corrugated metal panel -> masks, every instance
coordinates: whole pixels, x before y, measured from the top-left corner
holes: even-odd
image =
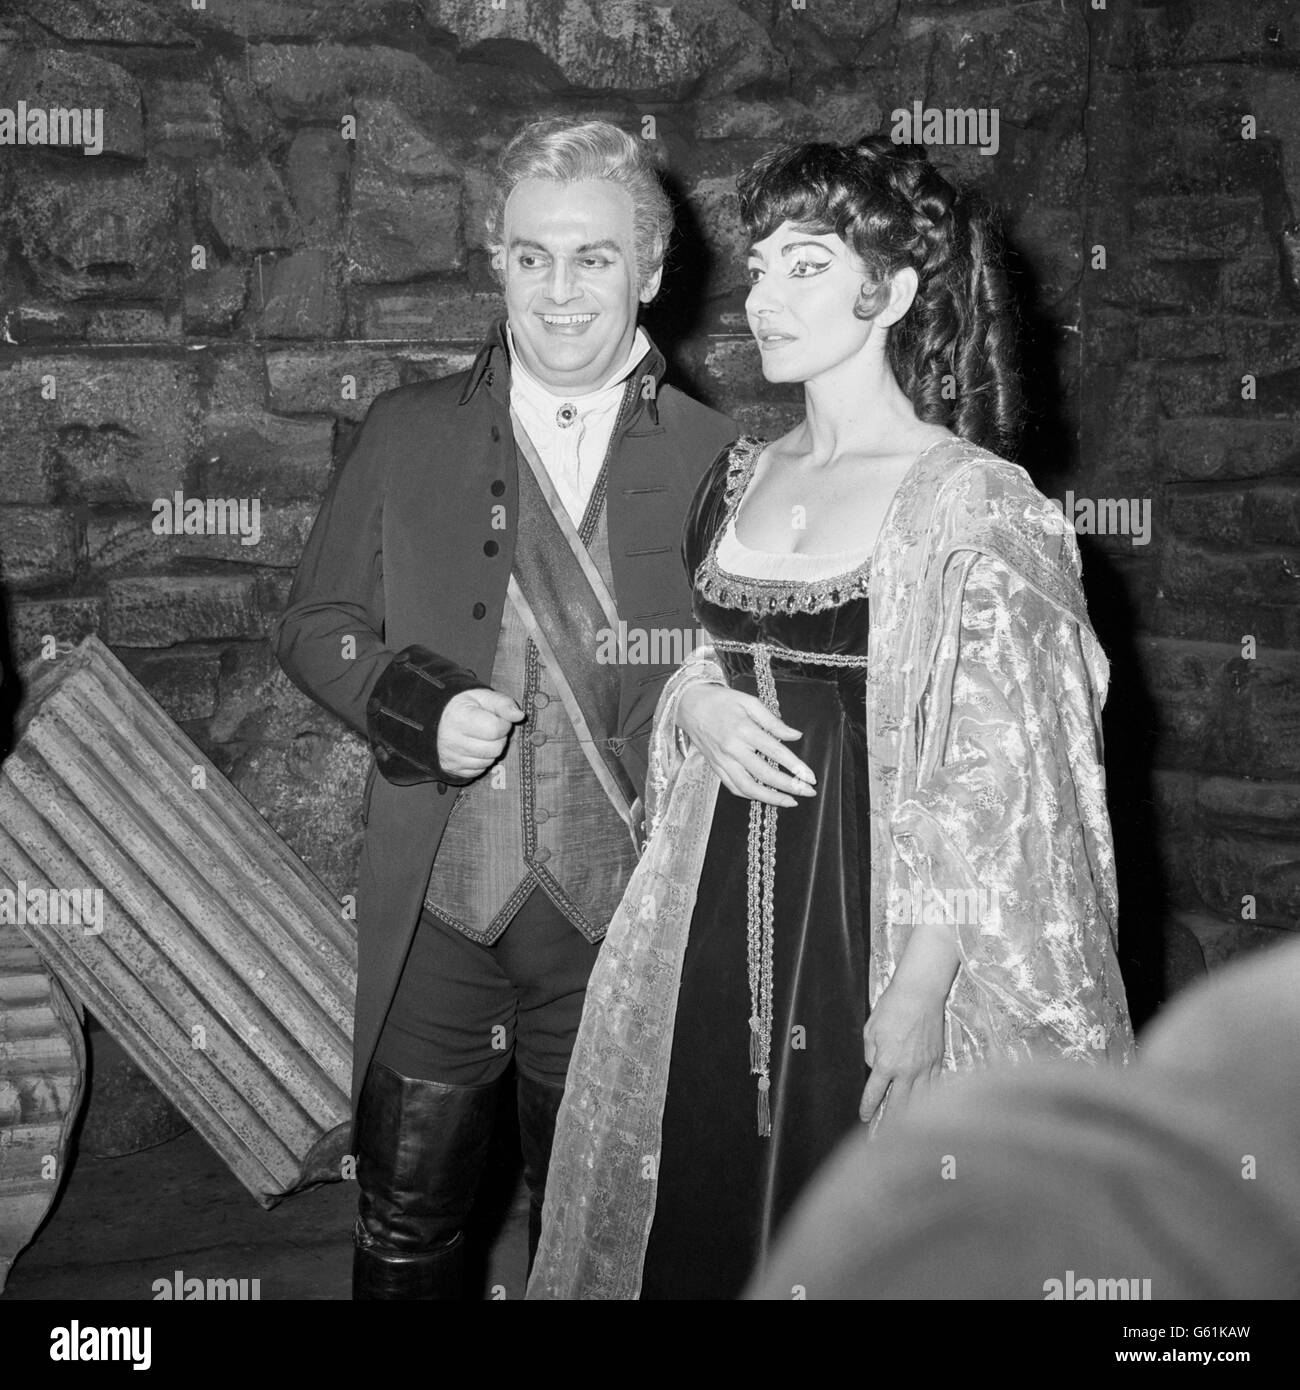
[[[75,1009],[57,982],[47,973],[36,951],[14,926],[0,925],[0,1293],[14,1258],[28,1244],[52,1204],[64,1176],[66,1144],[83,1100],[85,1053],[81,1026]]]
[[[98,933],[76,922],[20,924],[65,985],[82,1000],[263,1204],[327,1175],[342,1146],[348,1121],[356,954],[355,931],[327,890],[94,636],[34,681],[20,716],[22,735],[0,773],[0,888],[103,889],[103,927]],[[192,786],[194,767],[204,769],[206,787]]]

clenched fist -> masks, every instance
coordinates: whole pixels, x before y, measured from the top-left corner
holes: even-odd
[[[525,718],[524,713],[510,696],[492,689],[476,688],[459,693],[447,703],[438,725],[437,748],[439,765],[451,776],[457,778],[476,778],[497,760],[504,749],[512,726]]]

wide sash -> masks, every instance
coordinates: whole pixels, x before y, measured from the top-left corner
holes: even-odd
[[[520,506],[514,565],[507,593],[548,668],[585,755],[615,810],[628,826],[635,845],[640,846],[634,808],[639,794],[628,772],[614,752],[620,700],[620,673],[617,664],[598,662],[602,629],[618,632],[618,618],[612,595],[569,519],[531,440],[513,410],[511,416],[516,443]]]

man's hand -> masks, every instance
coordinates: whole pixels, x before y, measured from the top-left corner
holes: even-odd
[[[451,776],[458,778],[476,778],[500,757],[512,726],[525,718],[524,713],[509,695],[490,689],[476,688],[459,693],[447,703],[438,725],[437,749],[439,765]]]
[[[771,714],[758,698],[715,683],[702,683],[683,691],[678,700],[676,721],[713,768],[723,784],[735,795],[777,806],[796,806],[796,796],[815,796],[815,774],[780,741],[800,738],[802,734]],[[777,761],[787,772],[770,765],[760,753]]]

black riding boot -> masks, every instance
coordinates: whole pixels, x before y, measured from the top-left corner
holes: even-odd
[[[360,1188],[359,1212],[354,1235],[353,1300],[454,1300],[463,1297],[464,1227],[472,1206],[492,1134],[498,1082],[469,1087],[408,1078],[379,1063],[371,1063],[362,1092],[357,1127],[357,1175]]]
[[[530,1194],[528,1245],[528,1272],[531,1272],[540,1237],[543,1205],[548,1169],[558,1109],[563,1096],[563,1087],[547,1084],[517,1072],[518,1114],[525,1178]]]

